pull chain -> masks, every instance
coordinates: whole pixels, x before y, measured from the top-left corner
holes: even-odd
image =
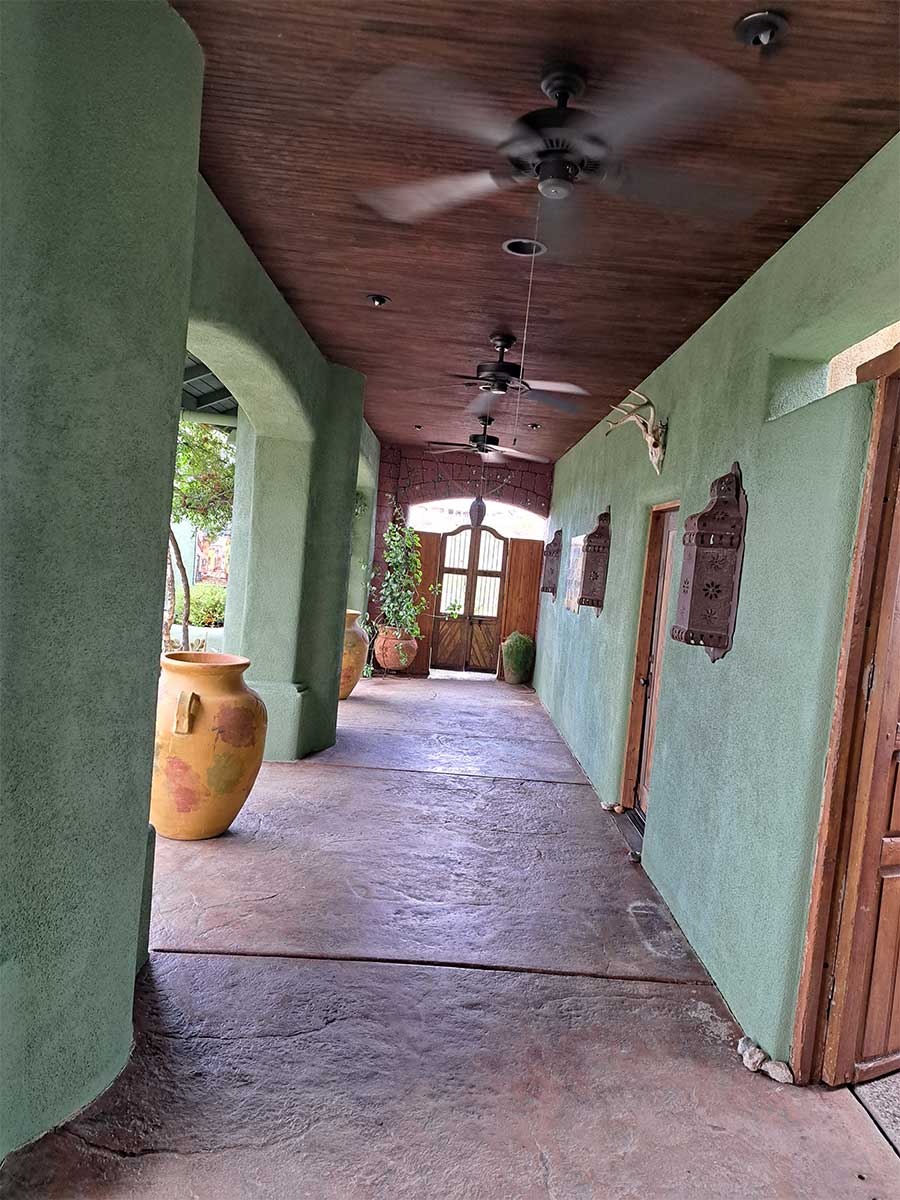
[[[535,262],[537,255],[533,253],[531,257],[524,324],[523,332],[520,377],[520,382],[525,380],[525,370],[527,341]],[[519,386],[516,390],[516,401],[512,447],[516,446],[519,423],[521,397],[523,389]],[[533,242],[537,243],[540,225],[541,205],[542,197],[538,195],[536,209]]]

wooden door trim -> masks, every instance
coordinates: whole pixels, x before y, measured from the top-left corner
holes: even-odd
[[[834,993],[825,1036],[822,1077],[831,1084],[850,1082],[856,1072],[864,1015],[869,1001],[873,940],[879,914],[875,899],[881,884],[878,868],[884,820],[883,809],[891,800],[886,784],[894,751],[897,722],[896,713],[900,684],[900,614],[896,613],[897,583],[900,578],[900,488],[894,496],[891,536],[885,571],[886,584],[881,594],[875,662],[875,680],[866,716],[859,782],[853,799],[852,814],[846,813],[850,826],[850,848],[843,884],[843,900],[834,971]],[[889,737],[884,737],[885,705],[891,706]],[[898,391],[897,385],[891,382],[891,390]]]
[[[658,585],[659,565],[665,522],[657,516],[678,509],[681,505],[677,499],[652,506],[648,512],[648,527],[639,615],[633,664],[632,685],[626,729],[625,753],[619,802],[619,807],[630,810],[634,805],[634,797],[638,779],[643,715],[644,686],[639,682],[642,677],[641,664],[649,654],[652,639],[656,592]]]
[[[876,568],[884,516],[883,505],[898,406],[898,382],[895,374],[878,380],[843,630],[823,788],[822,808],[815,851],[811,892],[791,1046],[791,1064],[797,1083],[813,1082],[822,1078],[845,896],[844,891],[855,807],[854,780],[849,777],[852,757],[858,753],[864,709],[860,701],[867,686],[868,666],[875,652],[875,629],[867,629],[867,617],[877,601]],[[870,380],[873,365],[889,356],[883,356],[858,368],[858,381]]]

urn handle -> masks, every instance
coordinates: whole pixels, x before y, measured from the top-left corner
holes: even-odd
[[[178,697],[175,716],[174,729],[175,734],[189,734],[192,729],[193,722],[200,700],[199,694],[182,690]]]

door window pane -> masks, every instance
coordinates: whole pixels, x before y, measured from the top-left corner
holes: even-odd
[[[468,566],[469,551],[471,531],[466,529],[459,533],[446,538],[444,564],[444,568],[456,568],[465,570]]]
[[[501,572],[503,561],[503,540],[495,536],[487,530],[482,530],[479,551],[478,570]]]
[[[440,613],[446,613],[454,605],[461,610],[465,600],[466,586],[467,579],[466,575],[449,573],[444,572],[442,579],[440,605]]]
[[[476,582],[473,615],[483,617],[496,617],[498,613],[498,607],[500,588],[500,578],[495,576],[478,575]]]

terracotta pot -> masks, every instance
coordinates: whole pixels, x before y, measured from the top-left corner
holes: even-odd
[[[389,670],[403,670],[411,663],[416,654],[418,646],[417,639],[408,635],[393,627],[379,625],[375,642],[375,656],[382,667]]]
[[[259,696],[244,683],[243,674],[250,664],[247,658],[216,653],[179,651],[164,654],[161,659],[150,819],[159,834],[169,839],[194,840],[215,837],[228,829],[247,799],[262,763],[267,723],[266,708]]]
[[[346,609],[342,664],[340,680],[339,700],[345,700],[352,692],[361,676],[366,660],[369,642],[367,635],[359,624],[360,612]]]

